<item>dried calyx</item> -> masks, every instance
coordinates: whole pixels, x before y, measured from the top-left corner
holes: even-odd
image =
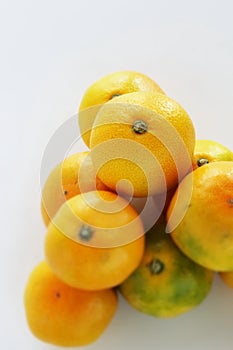
[[[154,259],[147,265],[151,273],[152,274],[156,275],[161,273],[164,269],[164,264],[161,260],[157,259]]]
[[[136,120],[133,124],[132,128],[135,133],[142,134],[146,132],[148,127],[147,128],[147,124],[142,120]]]
[[[198,167],[202,166],[209,163],[209,160],[206,158],[201,158],[197,160],[197,163]]]
[[[87,225],[83,225],[80,229],[78,233],[78,237],[82,240],[85,241],[89,241],[92,237],[94,233],[94,232],[93,228]]]

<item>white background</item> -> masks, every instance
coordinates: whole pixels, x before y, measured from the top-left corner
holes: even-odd
[[[23,290],[29,274],[34,266],[43,259],[43,242],[45,231],[40,214],[40,170],[43,153],[50,138],[58,127],[70,117],[76,113],[83,93],[92,82],[109,73],[122,69],[136,70],[146,74],[158,82],[167,94],[178,101],[188,111],[195,125],[197,137],[216,140],[233,149],[232,129],[233,107],[233,26],[232,19],[233,7],[231,1],[198,1],[167,1],[138,0],[128,1],[91,1],[67,0],[15,1],[0,1],[0,57],[1,173],[1,227],[0,282],[0,345],[1,349],[46,350],[56,348],[35,339],[28,330],[23,309]],[[110,326],[99,340],[87,348],[91,350],[116,349],[134,349],[185,350],[232,349],[233,339],[233,292],[216,276],[213,288],[207,299],[197,308],[191,312],[169,320],[155,319],[135,311],[121,299],[117,313]]]

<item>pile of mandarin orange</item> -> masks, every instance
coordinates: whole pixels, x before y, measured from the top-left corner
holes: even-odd
[[[87,89],[80,103],[77,125],[87,150],[69,155],[58,164],[49,175],[42,189],[41,211],[46,228],[44,251],[44,260],[34,268],[25,287],[24,300],[26,318],[31,332],[42,341],[60,346],[82,346],[96,341],[109,325],[117,309],[119,293],[138,311],[157,317],[173,317],[186,312],[201,304],[211,290],[214,274],[218,273],[226,284],[233,287],[233,152],[217,141],[198,139],[191,118],[180,104],[166,95],[160,87],[148,76],[134,71],[124,71],[107,75],[94,83]]]

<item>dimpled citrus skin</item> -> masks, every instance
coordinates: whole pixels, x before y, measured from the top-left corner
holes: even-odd
[[[233,270],[233,162],[229,161],[220,161],[207,164],[197,169],[192,173],[188,174],[179,185],[178,189],[172,199],[167,212],[168,227],[171,232],[171,236],[179,248],[190,258],[199,264],[207,268],[217,271],[226,271]],[[187,194],[190,188],[192,186],[191,198]],[[179,200],[176,199],[179,191]]]
[[[117,296],[114,290],[110,289],[90,292],[77,289],[71,287],[59,280],[49,267],[46,262],[43,261],[34,268],[27,282],[24,294],[24,303],[27,321],[30,329],[35,336],[42,341],[56,345],[65,347],[87,345],[97,340],[109,324],[115,313],[118,305]]]
[[[132,92],[139,91],[152,91],[162,93],[164,93],[162,89],[152,79],[145,75],[141,73],[133,71],[120,71],[112,73],[101,78],[92,84],[86,91],[81,101],[79,109],[79,118],[78,116],[79,125],[82,137],[87,146],[89,147],[90,139],[90,132],[97,112],[100,106],[110,100],[116,96],[121,95]],[[91,113],[82,112],[93,106],[96,106],[96,108],[91,109]]]
[[[202,267],[185,256],[176,246],[169,235],[165,233],[166,222],[164,216],[161,216],[154,226],[146,234],[146,247],[142,262],[139,266],[119,287],[120,292],[133,307],[142,312],[157,317],[173,317],[188,311],[200,304],[207,296],[212,285],[213,277],[213,272]]]
[[[51,171],[43,187],[41,205],[41,211],[44,222],[47,226],[62,204],[68,199],[82,192],[85,192],[97,189],[98,190],[107,190],[106,186],[96,177],[89,152],[79,152],[67,157]]]
[[[134,189],[133,195],[136,197],[143,197],[156,194],[167,191],[176,186],[178,181],[177,167],[178,168],[180,180],[192,167],[191,158],[193,154],[195,139],[195,131],[192,121],[185,110],[175,101],[163,94],[147,92],[136,92],[117,97],[103,105],[97,116],[92,130],[90,146],[91,148],[91,156],[98,175],[102,182],[112,189],[116,191],[118,181],[122,179],[126,179],[131,182]],[[141,120],[147,124],[147,130],[140,134],[133,131],[133,126],[136,120]],[[127,193],[129,189],[122,188]]]
[[[71,286],[87,290],[96,290],[113,287],[122,282],[139,264],[143,255],[144,249],[144,230],[142,222],[136,211],[124,200],[120,198],[115,194],[105,191],[93,191],[85,194],[85,197],[78,195],[69,200],[61,207],[48,228],[45,240],[45,254],[46,260],[58,277]],[[81,233],[84,226],[90,228],[92,234],[89,240],[82,239]],[[106,202],[105,211],[103,207],[103,198]],[[117,202],[114,201],[118,198]]]
[[[201,139],[197,139],[195,145],[193,159],[193,168],[194,170],[200,166],[201,166],[199,162],[207,162],[207,163],[215,161],[233,161],[233,152],[229,149],[220,143],[212,140]]]

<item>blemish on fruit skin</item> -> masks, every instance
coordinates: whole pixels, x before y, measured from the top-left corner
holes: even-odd
[[[92,237],[94,233],[94,231],[91,227],[87,225],[83,225],[80,229],[78,233],[79,238],[84,241],[89,241]]]
[[[225,232],[222,237],[222,241],[225,242],[223,241],[227,241],[231,240],[231,233],[229,232]]]
[[[68,191],[66,190],[64,190],[63,194],[64,192],[64,195],[67,195]]]
[[[200,167],[204,165],[209,163],[209,160],[206,158],[201,158],[197,160],[197,164],[199,168]]]
[[[155,275],[159,274],[163,271],[165,266],[164,267],[164,263],[160,260],[158,259],[154,259],[149,263],[147,265],[148,267],[151,273],[151,274]]]
[[[146,132],[148,128],[146,123],[142,120],[136,120],[133,125],[132,128],[134,132],[138,134],[142,134]]]
[[[228,203],[230,207],[233,207],[233,197],[229,199],[228,198]]]
[[[61,296],[60,292],[56,292],[55,297],[56,295],[56,297],[58,300]]]

